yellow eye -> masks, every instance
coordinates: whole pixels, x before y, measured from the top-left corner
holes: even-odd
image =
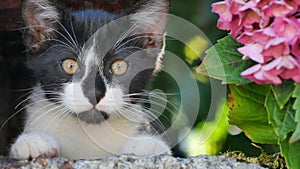
[[[66,59],[64,60],[63,60],[61,65],[63,69],[66,73],[71,75],[76,73],[77,72],[79,67],[77,61],[73,59]]]
[[[128,66],[128,65],[126,61],[122,60],[116,60],[116,61],[112,63],[111,68],[112,72],[116,75],[121,75],[125,74],[126,70],[127,72]]]

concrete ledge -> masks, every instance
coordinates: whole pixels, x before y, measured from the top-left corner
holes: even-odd
[[[49,159],[41,158],[35,159],[31,161],[18,161],[3,157],[0,157],[0,168],[7,168],[12,169],[16,168],[33,169],[74,169],[81,169],[79,168],[88,169],[138,169],[142,168],[155,169],[214,169],[262,169],[264,168],[256,164],[250,164],[239,162],[238,163],[236,159],[222,156],[200,156],[188,158],[176,158],[171,156],[165,155],[156,156],[150,157],[138,157],[130,155],[124,155],[120,156],[116,156],[97,160],[85,160],[69,161],[66,159],[59,158]]]

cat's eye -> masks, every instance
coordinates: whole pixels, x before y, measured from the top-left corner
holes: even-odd
[[[128,68],[128,63],[126,61],[122,60],[117,60],[113,62],[111,66],[112,73],[116,75],[121,75],[125,74]]]
[[[79,67],[77,61],[73,59],[66,59],[62,61],[61,66],[64,72],[66,72],[66,73],[71,75],[76,73],[78,71]]]

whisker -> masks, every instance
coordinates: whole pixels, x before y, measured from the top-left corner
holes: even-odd
[[[29,29],[33,27],[37,27],[50,29],[57,33],[59,35],[66,40],[69,44],[68,44],[57,39],[46,39],[38,43],[37,44],[40,44],[44,42],[51,41],[55,41],[60,43],[76,51],[79,51],[79,49],[74,43],[70,42],[73,40],[72,39],[71,37],[71,41],[68,38],[63,34],[57,30],[52,28],[48,26],[38,25],[31,25],[33,26],[29,26],[22,28],[25,29]],[[65,27],[59,22],[58,22],[62,27],[67,34],[69,34]],[[34,45],[30,47],[27,51],[35,45],[36,45],[35,43]]]
[[[181,111],[177,108],[179,107],[173,104],[173,103],[168,100],[164,98],[162,98],[159,96],[152,95],[151,97],[155,97],[154,98],[162,101],[166,103],[167,104],[163,104],[160,102],[156,101],[147,99],[137,98],[127,97],[129,98],[124,97],[123,99],[126,101],[135,101],[139,103],[146,103],[153,104],[157,106],[163,107],[164,108],[168,111],[174,115],[176,114],[174,113],[173,112],[170,108],[169,109],[167,105],[171,106],[171,108],[175,109],[175,111],[179,112]],[[142,95],[130,95],[133,96],[144,96]],[[148,95],[143,95],[148,97],[150,96]]]
[[[146,109],[143,106],[142,108],[144,109],[140,110],[133,107],[129,104],[125,104],[124,106],[124,110],[126,110],[123,112],[127,113],[123,116],[127,117],[128,113],[132,113],[133,114],[133,118],[132,118],[134,121],[136,116],[141,116],[141,117],[145,116],[150,120],[155,123],[156,123],[156,125],[160,127],[160,129],[164,130],[165,129],[163,124],[158,120],[158,117],[153,114],[150,110]],[[132,111],[127,111],[129,110],[134,110]],[[151,121],[146,120],[149,122]],[[157,123],[156,121],[157,119]]]
[[[150,37],[152,36],[142,35],[136,35],[135,37],[131,38],[128,40],[122,43],[119,44],[121,45],[118,45],[115,49],[115,51],[117,51],[124,46],[133,41],[137,39],[143,38],[146,37]]]
[[[65,107],[61,105],[57,105],[56,103],[53,103],[49,104],[41,108],[35,112],[33,113],[35,114],[40,113],[38,112],[42,112],[42,113],[38,116],[33,119],[27,119],[30,121],[30,125],[33,125],[38,121],[44,116],[53,111],[56,109],[60,108],[64,108]],[[45,112],[43,112],[41,111],[44,109],[46,109],[52,106],[56,106],[52,108],[51,108]],[[26,126],[26,129],[23,131],[28,131],[26,130],[30,129],[30,126]]]
[[[77,47],[80,54],[81,50],[79,48],[80,46],[78,42],[78,41],[74,28],[73,23],[73,19],[71,19],[70,24],[71,22],[71,27],[72,33],[74,37],[76,44]],[[82,58],[78,57],[79,60]]]
[[[64,111],[60,112],[59,113],[61,118],[58,119],[60,120],[55,123],[59,124],[62,122],[60,121],[64,121],[65,118],[70,117],[71,112],[72,114],[71,110],[70,110],[67,108],[65,108]]]
[[[54,113],[50,116],[49,117],[47,120],[47,123],[45,123],[45,126],[47,129],[47,125],[51,125],[53,129],[53,124],[57,124],[56,125],[60,124],[62,120],[70,115],[69,113],[68,115],[69,110],[68,108],[61,106],[57,107],[58,110],[55,110],[55,113]]]
[[[60,93],[52,93],[48,92],[50,93],[44,92],[40,93],[34,93],[33,95],[29,96],[25,99],[18,103],[15,107],[15,109],[16,109],[21,105],[27,101],[35,97],[45,95],[60,95]]]
[[[119,46],[122,41],[127,37],[128,37],[128,35],[134,31],[137,27],[137,24],[135,24],[128,29],[128,30],[121,34],[121,35],[115,44],[114,43],[113,49],[114,49]]]
[[[119,54],[120,53],[126,51],[132,54],[133,53],[135,53],[129,49],[145,50],[144,49],[139,47],[132,46],[130,47],[122,48],[119,50],[114,52],[115,54]]]
[[[71,44],[72,44],[75,49],[77,49],[78,52],[79,50],[78,42],[77,44],[76,42],[68,31],[62,23],[58,20],[55,21],[63,28],[65,32],[69,37],[72,42]],[[69,43],[69,41],[65,36],[65,38]]]

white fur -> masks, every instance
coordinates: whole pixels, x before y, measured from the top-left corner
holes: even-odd
[[[61,18],[60,14],[54,6],[49,3],[49,1],[41,0],[29,0],[26,2],[26,6],[27,5],[37,6],[35,7],[36,9],[34,10],[38,11],[35,16],[31,16],[29,16],[34,14],[34,12],[32,11],[28,11],[29,7],[25,7],[26,10],[23,11],[25,18],[30,18],[32,19],[34,17],[36,19],[37,23],[36,24],[38,25],[30,25],[33,23],[26,23],[33,27],[34,30],[37,26],[41,26],[43,28],[43,32],[45,33],[41,34],[44,36],[43,39],[49,38],[52,36],[52,32],[56,29],[52,26]]]
[[[168,17],[167,15],[168,11],[165,9],[168,9],[168,4],[164,1],[156,1],[154,2],[147,2],[150,3],[142,7],[142,9],[136,13],[131,16],[131,21],[135,24],[139,25],[138,27],[142,32],[163,34],[165,30],[165,26],[162,25],[166,25]]]
[[[163,40],[163,44],[164,43],[162,48],[160,52],[158,54],[155,65],[155,68],[153,72],[154,75],[158,73],[162,68],[162,60],[163,56],[165,53],[165,47],[166,47],[165,43],[165,39]],[[165,36],[164,34],[164,39],[165,37]]]
[[[134,154],[139,156],[152,155],[156,155],[164,153],[170,153],[169,151],[165,151],[169,149],[169,148],[160,138],[153,136],[141,136],[137,138],[132,138],[127,141],[123,147],[121,151],[121,154]]]
[[[42,155],[53,154],[52,149],[57,149],[57,155],[71,159],[93,159],[110,156],[115,154],[132,153],[139,155],[153,155],[165,152],[169,152],[169,148],[161,139],[154,137],[147,137],[139,134],[138,129],[138,123],[136,120],[142,120],[141,116],[140,118],[136,117],[135,121],[133,122],[123,116],[111,116],[111,118],[98,125],[87,124],[82,122],[73,116],[63,110],[65,109],[47,101],[42,95],[32,94],[31,103],[27,110],[27,119],[24,133],[20,136],[12,146],[11,152],[12,158],[22,159],[26,159],[30,157],[35,157]],[[118,99],[113,96],[107,99],[102,99],[106,102],[97,105],[98,108],[105,109],[110,106],[119,107],[111,104]],[[107,93],[113,94],[117,94],[117,89]],[[41,90],[38,86],[35,92],[41,92]],[[41,138],[42,135],[46,137]]]
[[[85,49],[82,51],[84,51],[83,55],[80,57],[79,58],[79,59],[83,59],[84,64],[86,65],[84,77],[82,79],[84,80],[89,74],[92,69],[90,67],[94,64],[99,62],[95,49],[96,41],[94,36],[93,39],[93,45],[88,48],[89,49]]]
[[[55,7],[48,2],[50,1],[40,0],[28,0],[27,3],[32,3],[38,7],[41,11],[40,15],[39,16],[40,20],[49,19],[49,18],[54,19],[59,19],[60,17]]]
[[[114,87],[113,88],[108,86],[107,85],[106,93],[105,97],[96,105],[96,109],[100,111],[102,111],[112,114],[110,113],[115,113],[113,112],[118,111],[122,108],[124,101],[122,95],[123,97],[123,91],[120,89],[122,88]]]
[[[80,83],[69,83],[71,84],[67,84],[64,91],[64,94],[62,95],[63,99],[63,104],[69,109],[73,112],[78,113],[85,111],[87,111],[93,108],[93,106],[84,95]]]
[[[30,157],[35,158],[41,155],[48,156],[50,157],[55,156],[59,153],[60,149],[59,143],[57,141],[52,135],[47,133],[41,132],[36,132],[38,133],[25,134],[21,135],[12,146],[11,149],[11,156],[21,159],[28,159],[28,157]]]

